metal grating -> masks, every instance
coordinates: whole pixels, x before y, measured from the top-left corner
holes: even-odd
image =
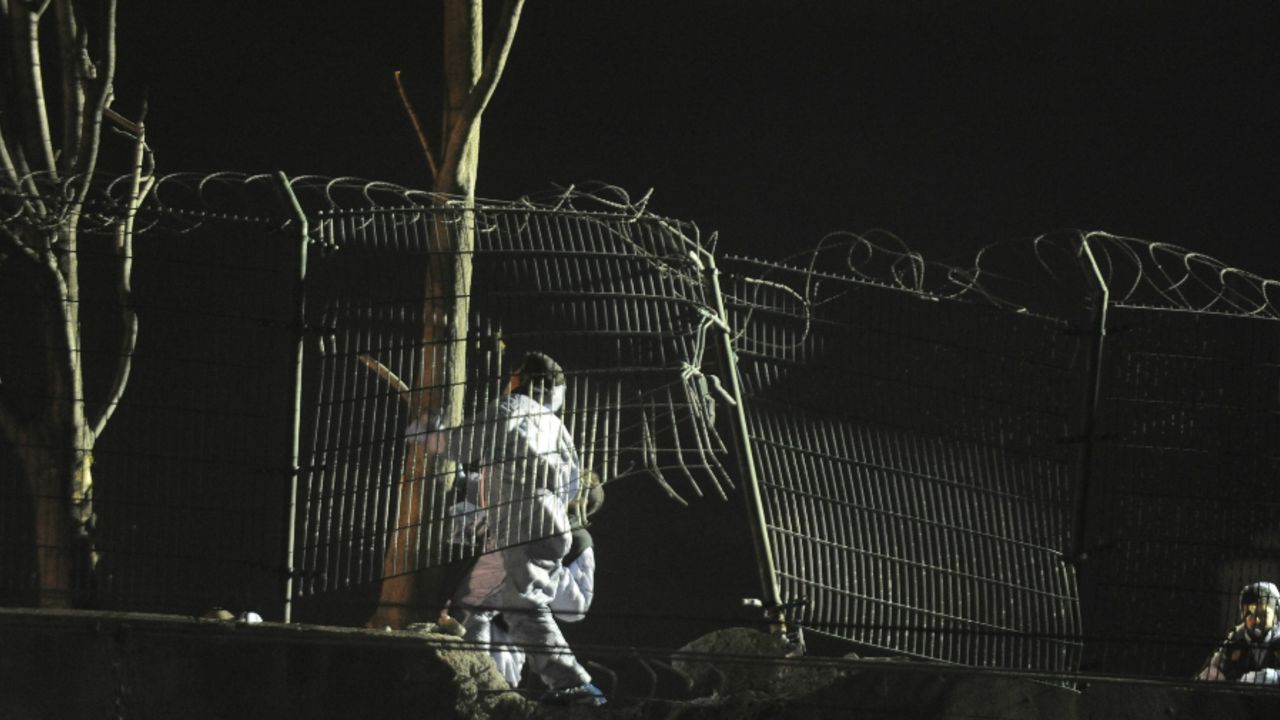
[[[449,381],[465,383],[463,418],[476,418],[504,392],[507,378],[527,351],[548,351],[566,368],[569,381],[564,421],[583,464],[609,483],[632,477],[650,477],[679,499],[683,493],[723,492],[732,485],[720,462],[725,447],[714,430],[714,401],[702,368],[711,321],[700,248],[692,228],[641,213],[592,212],[521,205],[477,210],[466,377]],[[468,217],[463,210],[414,207],[326,213],[320,220],[322,256],[310,264],[309,299],[317,310],[312,324],[323,327],[310,379],[315,405],[311,459],[299,500],[299,595],[322,593],[412,572],[490,549],[455,542],[475,513],[454,511],[462,497],[449,467],[422,455],[412,430],[415,419],[439,410],[445,389],[429,375],[449,340],[423,334],[437,310],[453,300],[429,282],[434,265],[451,259],[439,234],[455,232]]]
[[[732,264],[731,314],[750,404],[750,436],[760,464],[769,528],[785,600],[808,599],[799,621],[813,631],[873,648],[958,663],[1055,671],[1074,670],[1080,653],[1080,626],[1074,569],[1062,560],[1070,531],[1076,450],[1062,442],[1078,419],[1082,383],[1074,337],[1064,333],[1065,322],[800,268],[740,260]]]
[[[1095,233],[1070,233],[990,246],[965,268],[931,265],[886,235],[836,236],[785,262],[730,259],[724,283],[692,225],[660,218],[615,192],[565,192],[542,202],[483,202],[473,213],[427,193],[348,179],[220,174],[161,177],[139,213],[134,303],[142,321],[130,389],[94,452],[97,584],[76,589],[104,607],[196,613],[214,604],[263,610],[296,597],[316,600],[439,566],[482,549],[453,541],[468,519],[455,469],[417,454],[415,420],[444,406],[470,418],[504,391],[506,377],[526,350],[548,350],[569,369],[568,429],[583,463],[609,481],[656,482],[678,501],[697,493],[727,495],[747,472],[745,447],[718,433],[742,420],[760,482],[765,528],[783,601],[809,603],[789,613],[812,632],[878,651],[992,667],[1188,678],[1221,637],[1241,583],[1276,578],[1276,438],[1280,431],[1280,285],[1180,248]],[[0,590],[18,603],[31,586],[32,499],[17,480],[14,440],[0,447],[0,539],[10,550],[0,564]],[[38,297],[8,274],[1,359],[7,379],[43,357],[26,308]],[[439,283],[458,232],[470,223],[477,231],[467,333],[441,325],[456,298]],[[111,287],[85,286],[89,393],[98,392],[113,357]],[[84,221],[80,264],[88,270],[111,255],[90,253],[118,221],[129,178],[97,184]],[[444,348],[456,342],[467,347],[467,365],[452,377],[432,372]],[[21,408],[42,398],[38,371],[29,385],[6,382],[6,400]],[[290,428],[302,427],[301,458],[290,457]],[[1135,633],[1134,609],[1161,608]],[[2,223],[25,223],[19,202]],[[730,333],[739,363],[718,344]],[[287,490],[299,478],[295,507]]]

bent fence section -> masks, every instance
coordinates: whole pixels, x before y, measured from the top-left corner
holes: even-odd
[[[701,270],[701,253],[693,228],[642,213],[627,215],[612,209],[582,210],[529,205],[488,207],[478,210],[417,207],[326,211],[319,216],[321,255],[311,262],[308,290],[309,326],[319,329],[306,365],[313,418],[308,462],[299,495],[299,593],[314,594],[409,573],[497,547],[475,541],[474,528],[486,519],[473,492],[468,496],[468,477],[489,473],[489,459],[462,469],[423,455],[425,429],[448,409],[444,399],[453,384],[464,384],[462,422],[471,423],[507,390],[508,380],[528,351],[547,352],[565,368],[568,382],[563,418],[581,467],[606,485],[643,476],[657,481],[674,495],[723,493],[730,484],[721,462],[724,447],[714,428],[714,404],[701,368],[713,319]],[[452,289],[430,281],[456,259],[454,234],[475,227],[475,248],[467,257],[472,268],[464,378],[438,375],[453,334],[441,331],[443,311],[453,304]],[[474,454],[491,459],[498,448],[482,447]]]

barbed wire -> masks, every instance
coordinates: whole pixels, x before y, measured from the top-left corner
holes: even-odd
[[[171,231],[187,232],[209,219],[254,224],[281,224],[294,220],[294,211],[282,191],[281,174],[222,171],[209,173],[175,172],[155,176],[153,188],[139,210],[140,221],[134,231],[141,234],[159,226]],[[467,205],[464,197],[349,176],[302,175],[285,178],[305,213],[415,208],[460,210]],[[691,225],[652,214],[647,208],[653,190],[634,200],[623,188],[602,183],[559,186],[513,200],[475,198],[473,210],[526,210],[629,217],[633,220],[657,221],[673,232],[687,237]],[[65,222],[76,190],[86,182],[84,176],[59,176],[46,172],[32,172],[15,184],[0,184],[0,225],[26,225],[50,230]],[[98,173],[88,180],[89,191],[80,220],[84,231],[91,233],[113,227],[124,215],[133,176]]]
[[[1280,319],[1280,282],[1230,265],[1207,254],[1171,244],[1093,231],[1064,231],[989,244],[978,250],[968,265],[951,265],[929,260],[890,231],[875,229],[860,233],[843,231],[824,235],[814,247],[773,261],[731,255],[730,259],[752,263],[766,270],[757,282],[770,281],[771,269],[803,273],[803,282],[792,288],[805,306],[833,299],[823,293],[826,280],[853,280],[933,297],[977,301],[1014,311],[1053,314],[1060,309],[1054,297],[1064,293],[1072,303],[1097,290],[1101,279],[1114,302],[1126,305]],[[294,215],[283,195],[279,173],[212,172],[208,173],[177,172],[156,176],[154,186],[140,209],[136,232],[143,233],[159,225],[181,232],[210,219],[252,223],[287,223]],[[459,208],[465,198],[350,176],[300,175],[286,180],[305,212],[406,208]],[[648,211],[652,189],[635,199],[621,187],[599,183],[559,186],[512,201],[476,198],[476,210],[527,210],[620,216],[655,221],[686,239],[696,248],[704,248],[692,224],[673,221]],[[27,225],[49,230],[64,222],[84,177],[32,172],[15,183],[0,184],[0,225]],[[112,228],[124,215],[134,176],[99,174],[91,178],[81,223],[83,232],[94,233]],[[1089,267],[1085,247],[1091,248],[1098,267],[1096,276]],[[704,249],[712,252],[716,240],[713,235]]]
[[[736,334],[743,336],[755,312],[768,310],[786,314],[805,326],[804,335],[816,309],[850,293],[853,284],[877,286],[912,293],[924,298],[977,302],[1005,310],[1075,321],[1100,292],[1108,292],[1110,303],[1128,306],[1274,319],[1280,319],[1280,282],[1230,265],[1207,254],[1171,244],[1093,231],[1066,231],[994,243],[981,247],[967,266],[930,261],[891,232],[876,229],[861,233],[843,231],[826,234],[814,247],[773,261],[743,256],[729,256],[728,260],[745,266],[739,275],[751,294],[732,298],[748,308]],[[1091,253],[1098,267],[1095,273],[1088,257]]]

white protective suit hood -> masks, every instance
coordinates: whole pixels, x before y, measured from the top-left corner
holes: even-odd
[[[566,393],[566,385],[556,385],[551,390],[546,403],[546,407],[553,413],[559,413],[564,404]]]

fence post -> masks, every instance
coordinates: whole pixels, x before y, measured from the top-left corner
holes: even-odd
[[[283,622],[291,623],[295,546],[297,497],[300,472],[300,443],[304,345],[306,330],[306,292],[307,258],[309,235],[308,221],[286,175],[282,172],[277,172],[276,176],[298,222],[297,239],[297,261],[293,296],[295,355],[294,382],[292,392],[291,458],[288,473],[284,525],[286,529],[284,541],[283,590]]]
[[[1090,343],[1085,365],[1086,385],[1080,438],[1081,446],[1077,479],[1073,501],[1074,518],[1069,559],[1075,565],[1081,612],[1081,629],[1088,635],[1084,625],[1089,615],[1084,611],[1093,600],[1089,577],[1093,574],[1088,567],[1092,547],[1087,538],[1092,501],[1093,459],[1097,436],[1097,414],[1102,381],[1102,366],[1109,302],[1109,288],[1090,246],[1088,234],[1081,237],[1081,251],[1088,263],[1088,268],[1097,284],[1090,329],[1086,332]]]
[[[765,612],[775,633],[787,633],[786,620],[761,493],[758,474],[746,416],[745,399],[741,384],[732,333],[719,280],[719,272],[711,253],[703,251],[701,256],[708,266],[712,292],[715,298],[718,326],[721,330],[721,361],[734,405],[731,420],[733,428],[734,446],[739,468],[745,477],[745,491],[749,524],[759,572]]]

